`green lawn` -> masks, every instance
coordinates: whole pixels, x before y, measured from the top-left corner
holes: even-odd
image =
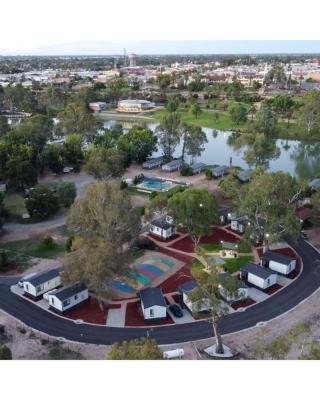
[[[5,195],[4,201],[4,205],[7,212],[12,216],[23,216],[21,215],[27,212],[25,205],[25,200],[24,198],[21,194],[11,193]]]
[[[54,259],[63,255],[65,251],[65,245],[55,243],[51,247],[47,247],[42,244],[41,238],[31,238],[33,239],[14,241],[5,243],[0,245],[0,249],[8,251],[10,257],[24,257],[27,261],[28,257],[31,257]]]
[[[223,249],[221,244],[202,244],[198,247],[200,247],[207,252],[218,252],[222,250]]]
[[[224,259],[225,263],[224,267],[226,267],[229,273],[233,273],[239,271],[241,267],[242,267],[249,262],[253,262],[253,256],[240,256],[239,258],[229,259]],[[200,277],[200,276],[204,276],[205,277],[207,273],[203,270],[204,266],[200,261],[196,260],[195,259],[192,263],[191,270],[192,274],[195,278],[196,279]]]
[[[182,121],[187,123],[200,126],[224,131],[229,131],[248,132],[252,131],[252,123],[250,119],[244,124],[236,125],[230,118],[229,114],[225,112],[219,112],[219,118],[216,122],[213,117],[213,113],[208,111],[203,111],[197,119],[186,110],[181,109],[178,111],[181,116]],[[282,139],[295,139],[308,140],[302,132],[298,125],[294,122],[290,123],[288,127],[286,122],[278,122],[278,132],[277,136]],[[154,119],[160,120],[162,116],[166,114],[166,110],[158,110],[153,115]],[[312,141],[316,140],[316,137],[310,135],[309,140]]]
[[[240,256],[240,257],[232,259],[224,259],[225,263],[226,261],[225,267],[227,268],[228,272],[232,274],[233,273],[239,271],[241,267],[242,267],[246,264],[253,261],[253,256]]]

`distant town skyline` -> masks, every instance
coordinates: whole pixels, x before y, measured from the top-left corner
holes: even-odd
[[[17,48],[0,48],[0,55],[37,55],[41,56],[58,55],[118,55],[123,54],[124,47],[129,53],[157,55],[164,54],[297,54],[301,53],[320,54],[320,40],[85,40],[83,41],[68,42],[44,46],[28,47],[24,46]]]

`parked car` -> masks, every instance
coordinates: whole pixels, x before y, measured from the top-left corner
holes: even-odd
[[[179,318],[183,317],[183,313],[180,307],[176,304],[173,304],[169,306],[169,309],[174,316],[178,318]]]
[[[72,167],[64,167],[63,169],[63,173],[69,174],[69,173],[73,172],[74,168]]]
[[[23,282],[31,278],[37,274],[35,273],[31,273],[31,274],[24,276],[18,281],[18,286],[22,288],[23,288]]]

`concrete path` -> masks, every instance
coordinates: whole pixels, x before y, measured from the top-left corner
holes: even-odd
[[[266,300],[269,296],[265,293],[255,288],[251,287],[250,289],[249,287],[248,295],[251,299],[258,303],[259,302]]]
[[[106,326],[111,327],[123,327],[125,326],[125,322],[126,308],[127,304],[126,303],[122,304],[121,303],[121,308],[113,309],[109,309],[106,324]]]

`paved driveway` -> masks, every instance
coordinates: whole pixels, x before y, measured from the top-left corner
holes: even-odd
[[[66,320],[45,311],[10,292],[10,282],[14,283],[12,278],[0,278],[0,308],[25,324],[39,331],[55,337],[61,337],[78,342],[109,345],[115,342],[145,337],[148,329],[149,338],[154,338],[158,344],[167,344],[188,342],[212,337],[212,327],[208,322],[204,321],[153,328],[113,328],[83,324],[78,325],[73,322]],[[320,286],[320,253],[301,239],[298,245],[292,245],[301,257],[303,262],[303,270],[299,278],[291,284],[266,300],[251,307],[240,313],[233,313],[225,317],[220,325],[222,334],[232,333],[255,326],[262,321],[268,321],[290,310],[315,292]]]

